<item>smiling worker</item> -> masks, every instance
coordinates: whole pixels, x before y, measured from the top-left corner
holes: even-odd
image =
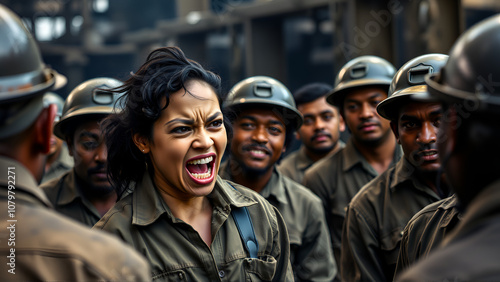
[[[228,160],[221,165],[220,173],[222,177],[243,185],[259,193],[278,209],[285,221],[289,235],[291,253],[290,258],[296,281],[331,281],[335,277],[337,270],[329,240],[329,236],[320,199],[302,185],[281,174],[276,168],[276,164],[293,136],[294,132],[303,122],[302,115],[297,110],[291,94],[287,88],[280,82],[272,78],[264,76],[255,76],[243,80],[232,87],[224,104],[224,108],[230,111],[231,120],[233,127],[233,135],[230,144]]]

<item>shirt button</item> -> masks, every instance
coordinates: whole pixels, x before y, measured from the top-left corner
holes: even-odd
[[[225,272],[222,270],[220,271],[219,272],[219,277],[222,278],[225,276]]]

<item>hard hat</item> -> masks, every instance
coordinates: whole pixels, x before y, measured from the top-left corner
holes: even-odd
[[[474,25],[459,37],[451,49],[449,58],[446,64],[439,72],[426,77],[426,81],[429,93],[440,100],[449,103],[465,103],[470,110],[493,113],[500,113],[500,69],[497,64],[500,60],[500,15],[496,15],[482,21]]]
[[[361,56],[351,60],[342,67],[335,80],[335,86],[331,93],[327,97],[327,101],[342,110],[344,99],[348,91],[354,88],[368,86],[381,86],[387,90],[396,71],[393,65],[385,59],[375,56]]]
[[[379,115],[387,119],[392,120],[397,119],[398,111],[401,107],[402,103],[406,103],[410,100],[415,101],[431,101],[432,99],[429,94],[425,82],[425,76],[428,74],[438,72],[445,64],[448,58],[448,55],[440,54],[426,54],[412,59],[403,65],[396,73],[389,88],[388,97],[377,105],[377,111]]]
[[[54,134],[61,139],[65,139],[69,126],[68,125],[80,120],[81,117],[101,116],[104,117],[112,113],[118,112],[122,108],[116,107],[115,103],[122,93],[117,93],[107,90],[122,86],[122,82],[113,78],[101,77],[88,80],[76,86],[68,96],[64,104],[62,115],[60,121],[55,124],[54,129]]]
[[[54,85],[64,77],[43,64],[37,44],[31,33],[26,28],[18,16],[5,6],[0,4],[0,60],[2,67],[0,70],[0,115],[2,118],[0,121],[0,139],[16,135],[29,127],[36,120],[43,109],[42,96],[46,91],[52,89]]]
[[[53,87],[58,79],[63,79],[65,78],[43,64],[38,46],[35,40],[31,34],[26,28],[18,16],[4,6],[0,4],[0,64],[3,66],[0,70],[0,103],[5,103],[27,98],[31,97],[38,94],[42,94]]]
[[[242,106],[251,105],[259,106],[260,105],[266,105],[274,107],[286,122],[292,122],[294,130],[300,128],[303,122],[303,118],[301,114],[296,108],[293,96],[287,88],[287,87],[277,80],[273,78],[265,76],[253,76],[245,79],[239,82],[232,87],[227,98],[224,102],[223,107],[226,108],[237,108]]]

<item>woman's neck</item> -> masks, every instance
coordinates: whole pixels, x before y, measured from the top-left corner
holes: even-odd
[[[210,200],[205,196],[189,198],[190,199],[179,199],[163,190],[159,189],[161,195],[163,199],[172,212],[173,216],[183,221],[193,227],[198,233],[204,242],[210,247],[212,239],[211,229],[212,207]]]

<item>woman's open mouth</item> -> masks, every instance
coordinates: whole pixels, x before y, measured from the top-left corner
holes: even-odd
[[[213,181],[215,173],[215,163],[216,155],[212,153],[212,154],[201,155],[191,159],[186,163],[186,169],[189,175],[194,182],[198,184],[207,184]]]

